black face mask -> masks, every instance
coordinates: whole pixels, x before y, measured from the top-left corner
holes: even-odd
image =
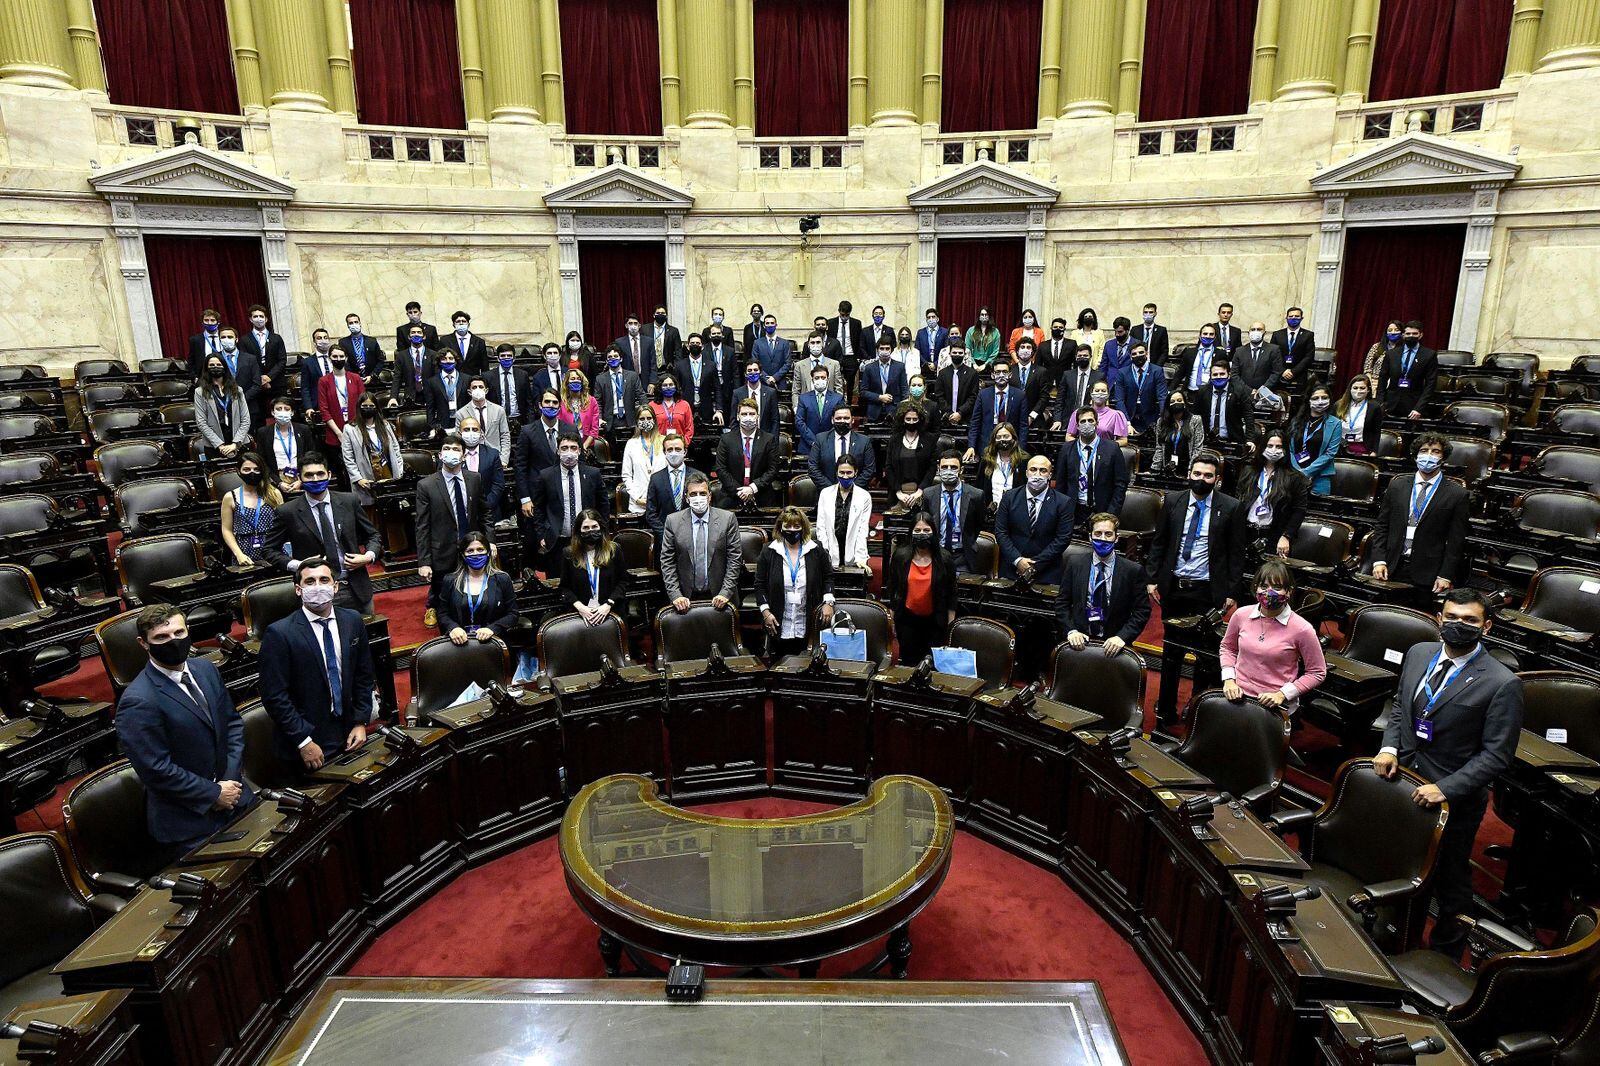
[[[597,545],[601,543],[604,535],[602,531],[597,530],[585,531],[580,534],[580,538],[584,544],[592,546]]]
[[[1064,337],[1065,329],[1061,327],[1053,327],[1051,330],[1052,337],[1058,339]]]
[[[1188,484],[1191,491],[1197,498],[1204,499],[1210,495],[1214,487],[1213,483],[1207,482],[1201,479],[1195,478],[1190,478]]]
[[[703,346],[699,344],[688,345],[688,350],[694,355],[698,355],[703,351]]]
[[[803,534],[803,530],[786,528],[781,531],[783,539],[790,544],[798,544]]]
[[[1080,356],[1076,358],[1076,365],[1080,368],[1086,368],[1089,364],[1090,360],[1088,357]]]
[[[911,533],[911,541],[913,545],[924,548],[931,547],[934,541],[934,534],[930,531],[924,531]]]
[[[224,377],[224,371],[220,368],[216,368],[209,371],[209,376],[215,381],[221,381]]]
[[[375,418],[377,414],[377,407],[372,407],[364,406],[360,408],[360,414],[364,420],[369,420]]]
[[[149,645],[149,655],[157,664],[172,669],[179,669],[189,658],[193,640],[186,636],[162,643]]]
[[[850,431],[850,424],[846,423],[839,424],[835,424],[834,429],[841,436],[847,436]]]
[[[1483,628],[1461,620],[1450,620],[1441,625],[1441,638],[1448,647],[1462,649],[1469,648],[1477,644],[1482,638]]]
[[[261,471],[257,470],[239,472],[239,476],[243,484],[253,487],[258,486],[262,483],[263,475]]]

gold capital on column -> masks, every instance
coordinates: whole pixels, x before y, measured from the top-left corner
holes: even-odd
[[[74,63],[77,84],[81,89],[105,93],[106,85],[92,0],[67,0],[68,31]]]
[[[1545,0],[1538,45],[1540,59],[1536,68],[1538,72],[1558,71],[1600,65],[1600,0]]]
[[[355,90],[350,52],[350,32],[344,0],[324,0],[326,27],[327,63],[332,91],[331,102],[335,112],[355,118],[356,113]]]
[[[681,77],[682,126],[702,128],[727,128],[733,124],[733,82],[729,74],[730,68],[729,42],[732,36],[728,6],[724,0],[677,0],[682,22],[682,32],[678,42],[678,70]]]
[[[1312,99],[1334,95],[1344,68],[1340,61],[1348,24],[1347,0],[1281,0],[1281,29],[1278,61],[1276,100]]]
[[[327,61],[327,24],[320,0],[255,0],[259,39],[271,88],[269,107],[291,110],[325,112],[329,110],[330,79]]]
[[[1543,0],[1516,0],[1512,18],[1505,73],[1508,78],[1532,73],[1537,58],[1538,37],[1544,9]]]
[[[482,15],[477,0],[456,0],[458,45],[462,67],[464,112],[468,124],[485,121],[487,117],[480,25]]]
[[[536,54],[538,45],[535,24],[536,11],[529,0],[479,0],[484,17],[485,32],[481,41],[489,99],[489,119],[496,122],[535,123],[540,121],[539,99],[541,95],[536,66],[528,61],[530,54]]]
[[[266,103],[261,75],[260,54],[250,0],[227,0],[226,11],[232,45],[238,99],[242,110],[247,111],[264,108]]]
[[[1062,59],[1063,72],[1062,117],[1069,118],[1111,114],[1117,93],[1118,59],[1121,44],[1120,31],[1121,0],[1073,0],[1067,10]]]
[[[47,88],[71,89],[75,86],[69,72],[74,66],[69,43],[65,7],[57,0],[0,0],[0,80]]]

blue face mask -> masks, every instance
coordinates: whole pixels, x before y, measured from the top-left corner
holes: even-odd
[[[348,327],[349,333],[353,336],[360,336],[362,332],[362,328],[360,324],[353,324]]]
[[[216,333],[220,327],[220,323],[206,323],[204,326],[205,331],[209,333]]]
[[[766,325],[764,328],[766,334],[770,336],[775,334],[776,330],[776,325]]]
[[[671,398],[675,396],[677,390],[676,390],[675,386],[669,385],[662,386],[662,393],[664,397]]]
[[[440,364],[441,372],[448,375],[454,373],[456,366],[455,362],[446,362]]]
[[[302,484],[305,491],[313,496],[321,494],[327,490],[329,483],[328,478],[323,478],[318,480],[304,480]]]
[[[1296,317],[1287,318],[1287,326],[1292,329],[1298,329],[1303,319]]]
[[[762,375],[758,372],[754,372],[752,373],[747,373],[746,378],[747,382],[751,385],[759,384]]]
[[[840,475],[837,480],[839,487],[843,490],[848,490],[852,488],[855,480],[854,476],[846,476]]]
[[[568,385],[569,392],[576,394],[581,393],[584,387],[583,382],[575,380],[569,382]]]
[[[1402,335],[1400,332],[1386,332],[1386,339],[1391,343],[1396,343],[1401,339]]]
[[[1107,541],[1096,539],[1091,539],[1091,545],[1096,555],[1103,558],[1112,554],[1116,546],[1116,540]]]
[[[554,418],[558,416],[560,411],[558,406],[551,405],[541,406],[541,411],[544,416],[548,418]]]
[[[469,330],[468,324],[464,323],[456,324],[454,328],[457,335],[465,335]]]
[[[1432,472],[1438,469],[1441,463],[1441,459],[1437,456],[1432,454],[1419,454],[1416,459],[1416,465],[1419,470],[1423,472]]]
[[[874,315],[873,320],[874,324],[880,326],[884,323],[884,315]]]
[[[1226,377],[1212,377],[1212,385],[1215,390],[1219,390],[1226,389],[1229,379]]]
[[[410,344],[413,346],[420,346],[424,344],[425,338],[419,335],[410,337]]]
[[[514,365],[514,357],[509,355],[505,355],[498,359],[499,364],[502,368],[511,369]]]
[[[489,558],[487,554],[479,554],[475,553],[465,555],[464,557],[467,564],[472,570],[481,570],[486,567]]]
[[[1208,337],[1201,337],[1199,340],[1200,347],[1209,349],[1213,346],[1215,342],[1214,338]]]
[[[621,367],[621,362],[620,358],[608,358],[608,367],[613,369]]]

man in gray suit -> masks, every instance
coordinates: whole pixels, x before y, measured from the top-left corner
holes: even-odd
[[[1491,783],[1512,764],[1524,714],[1521,680],[1488,653],[1480,640],[1490,627],[1486,601],[1479,591],[1465,586],[1447,592],[1440,616],[1442,643],[1420,643],[1411,647],[1402,661],[1400,682],[1374,769],[1392,779],[1401,765],[1414,770],[1432,782],[1416,789],[1412,798],[1420,806],[1433,807],[1448,801],[1451,809],[1440,845],[1433,889],[1440,913],[1430,936],[1430,947],[1457,958],[1466,940],[1466,928],[1457,918],[1467,913],[1473,900],[1469,858],[1476,833],[1486,810]]]
[[[693,472],[687,478],[684,491],[689,508],[668,515],[663,528],[660,567],[668,598],[679,613],[687,612],[694,600],[710,599],[714,607],[722,609],[737,598],[742,566],[742,553],[737,520],[730,511],[712,507],[709,481],[704,474]]]
[[[502,455],[509,455],[513,443],[508,419],[505,408],[489,399],[488,378],[482,374],[469,378],[468,389],[471,402],[456,410],[455,423],[457,433],[463,418],[469,415],[477,419],[482,436],[482,440]]]

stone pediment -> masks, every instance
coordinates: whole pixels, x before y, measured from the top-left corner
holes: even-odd
[[[912,191],[907,197],[909,205],[915,209],[1007,206],[1026,207],[1052,205],[1060,195],[1055,188],[989,160],[980,160]]]
[[[693,205],[694,197],[684,190],[617,162],[590,175],[547,192],[543,197],[545,205],[552,210],[617,209],[664,211],[686,211]]]
[[[1462,187],[1485,183],[1503,185],[1514,178],[1521,166],[1514,159],[1470,145],[1422,133],[1411,133],[1348,159],[1323,171],[1310,180],[1312,188],[1321,194],[1356,193],[1383,190],[1448,186]]]
[[[260,202],[292,200],[295,191],[293,186],[217,152],[198,145],[187,144],[92,175],[88,182],[101,194],[109,196],[129,196],[149,200],[161,199]]]

